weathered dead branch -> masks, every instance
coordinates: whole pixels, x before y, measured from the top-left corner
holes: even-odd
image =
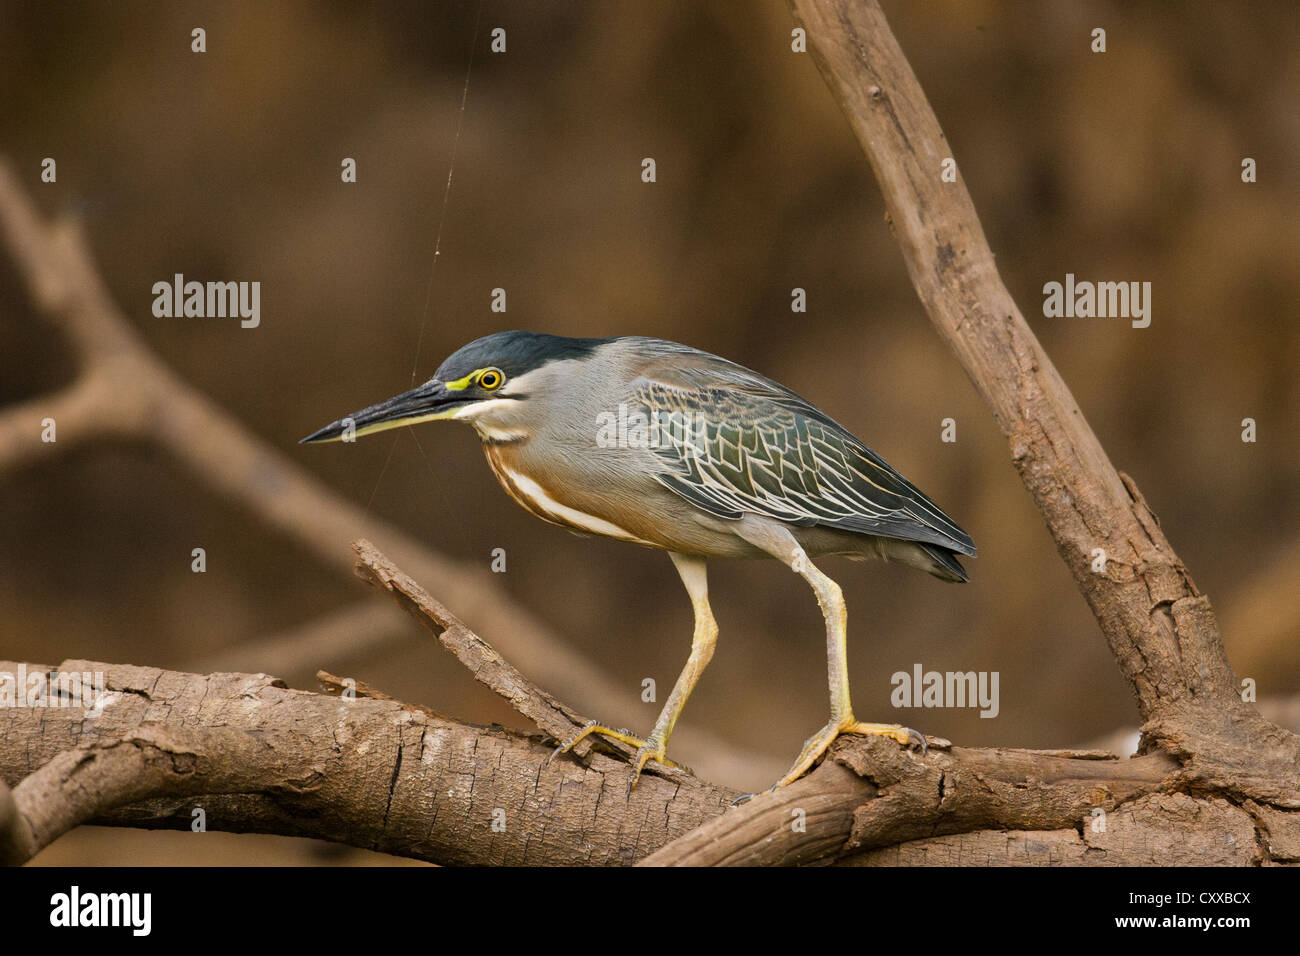
[[[940,164],[953,153],[918,82],[876,2],[851,3],[846,0],[790,0],[796,17],[807,30],[812,54],[872,165],[915,287],[938,333],[951,347],[1007,437],[1013,461],[1094,615],[1138,701],[1146,749],[1159,748],[1179,757],[1187,788],[1252,798],[1291,808],[1300,807],[1300,739],[1263,719],[1253,705],[1242,702],[1238,682],[1227,661],[1212,608],[1169,543],[1134,481],[1114,468],[1067,387],[1002,283],[965,184],[944,182]],[[1091,570],[1095,548],[1105,549],[1105,573]]]
[[[915,286],[936,328],[958,357],[1007,437],[1011,456],[1135,694],[1145,736],[1142,756],[1120,761],[1089,752],[950,749],[921,757],[878,739],[843,738],[819,768],[787,789],[726,810],[733,793],[681,773],[649,774],[629,797],[627,765],[603,745],[547,763],[552,747],[540,738],[459,723],[376,694],[346,700],[289,689],[266,675],[182,674],[147,668],[67,662],[66,669],[106,671],[112,701],[94,721],[72,709],[0,709],[0,775],[13,792],[0,790],[0,855],[19,861],[81,821],[187,828],[200,804],[212,828],[311,835],[446,863],[788,864],[792,863],[1257,864],[1300,861],[1300,741],[1241,701],[1208,598],[1197,589],[1132,479],[1116,471],[1002,283],[965,186],[940,181],[940,162],[952,152],[876,2],[790,0],[819,66],[873,166]],[[44,232],[4,170],[0,168],[0,221],[41,306],[80,344],[86,374],[64,394],[27,403],[0,416],[0,469],[41,455],[31,416],[68,415],[72,440],[147,432],[216,486],[327,556],[362,529],[356,510],[310,484],[149,358],[108,302],[73,231]],[[480,679],[550,735],[562,735],[584,719],[534,684],[371,546],[360,542],[360,570],[428,628]],[[453,585],[454,598],[527,650],[527,622],[477,583],[387,528],[399,560],[437,588]],[[531,646],[525,671],[545,674],[539,655],[556,656],[551,637]],[[569,657],[560,686],[598,680],[590,669]],[[279,468],[283,490],[271,493],[250,477]],[[189,442],[200,424],[216,443],[201,448]],[[1107,552],[1106,572],[1092,573],[1093,549]],[[111,393],[119,404],[106,416],[100,406]],[[125,378],[143,379],[149,387],[122,388]]]

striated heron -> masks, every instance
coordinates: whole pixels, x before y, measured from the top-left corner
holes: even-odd
[[[789,389],[736,363],[684,345],[649,337],[573,338],[510,330],[482,337],[453,353],[427,383],[325,426],[302,441],[334,441],[421,422],[456,418],[474,425],[497,480],[516,502],[539,518],[584,534],[598,534],[668,552],[693,603],[695,623],[690,656],[649,736],[643,740],[624,731],[592,723],[559,746],[560,753],[594,732],[634,746],[633,784],[649,759],[673,767],[665,747],[683,707],[713,654],[718,630],[707,599],[706,558],[775,557],[805,579],[815,593],[826,622],[831,719],[804,744],[798,759],[773,789],[787,785],[809,769],[841,733],[880,735],[925,748],[925,738],[904,726],[858,722],[851,709],[846,656],[846,612],[841,589],[809,559],[829,555],[897,561],[954,583],[968,580],[956,555],[975,555],[974,541],[924,494],[828,415]]]

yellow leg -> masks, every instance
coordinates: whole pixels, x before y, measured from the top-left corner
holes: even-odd
[[[637,749],[632,762],[633,771],[628,791],[634,788],[646,763],[651,760],[670,767],[690,770],[666,758],[666,744],[686,703],[715,650],[718,628],[708,601],[706,564],[703,558],[669,552],[692,602],[695,622],[690,655],[648,738],[644,741],[623,730],[616,730],[591,722],[572,738],[562,743],[555,753],[565,752],[588,735],[595,733],[618,740]]]
[[[829,722],[808,740],[790,770],[773,786],[773,790],[786,786],[807,772],[841,733],[850,733],[890,737],[905,746],[917,742],[924,750],[925,738],[915,731],[900,725],[859,722],[853,715],[849,690],[847,658],[847,613],[840,587],[813,565],[797,543],[789,555],[789,567],[807,580],[815,592],[826,622],[828,667],[831,713]]]
[[[633,735],[627,729],[615,729],[600,724],[593,720],[584,725],[577,733],[562,742],[552,753],[552,759],[557,755],[568,751],[588,736],[595,734],[613,739],[638,749],[638,754],[644,749],[651,746],[649,742]],[[679,768],[678,764],[664,758],[658,761],[670,767]]]
[[[887,736],[904,745],[919,744],[924,752],[926,741],[922,735],[901,725],[858,722],[853,714],[850,698],[847,661],[847,616],[841,588],[814,566],[788,528],[778,522],[749,515],[733,526],[736,534],[784,563],[806,580],[813,589],[825,619],[827,638],[828,675],[830,696],[830,721],[808,740],[792,767],[771,789],[775,790],[788,785],[808,771],[841,733],[848,733]]]

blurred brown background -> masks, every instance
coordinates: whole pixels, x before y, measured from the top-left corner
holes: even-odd
[[[664,697],[689,649],[690,606],[663,554],[566,533],[524,514],[496,487],[469,428],[436,426],[383,434],[351,446],[298,447],[297,439],[338,416],[402,390],[466,340],[507,327],[575,335],[650,334],[683,341],[764,371],[820,404],[930,494],[976,538],[969,585],[949,586],[904,568],[828,563],[848,598],[854,702],[862,719],[897,720],[969,745],[1068,746],[1136,726],[1136,712],[1105,645],[1010,464],[1006,445],[961,369],[928,326],[887,225],[875,180],[809,57],[790,52],[791,17],[783,3],[546,4],[485,0],[430,305],[423,308],[478,3],[2,4],[0,69],[6,152],[45,214],[81,217],[109,289],[143,336],[178,374],[337,490],[447,554],[485,567],[498,546],[510,557],[498,584],[626,687],[626,711],[599,717],[646,731],[660,706],[638,701],[641,679],[654,676]],[[1273,700],[1300,691],[1296,571],[1300,542],[1296,424],[1300,411],[1300,9],[1293,4],[952,3],[885,5],[944,127],[1007,283],[1119,468],[1133,475],[1221,619],[1231,663]],[[146,447],[106,444],[0,477],[0,657],[49,663],[75,657],[197,670],[216,657],[259,672],[259,641],[364,598],[363,586],[333,573]],[[806,587],[776,563],[713,563],[710,575],[720,646],[669,750],[708,776],[697,749],[699,727],[784,765],[826,717],[824,643],[818,607]],[[378,654],[325,656],[281,677],[308,689],[318,666],[471,721],[523,723],[414,626]],[[43,862],[353,862],[364,855],[292,840],[84,829],[45,851]],[[57,390],[76,374],[72,356],[33,311],[9,261],[0,264],[0,403]],[[920,662],[928,669],[1000,671],[1002,713],[891,709],[889,675]],[[1042,319],[1042,286],[1070,272],[1082,279],[1152,282],[1153,324],[1140,331],[1117,319]],[[234,319],[154,319],[151,285],[180,271],[189,279],[261,281],[262,326],[244,331]],[[808,290],[809,314],[791,316],[792,287]],[[58,184],[38,181],[43,157],[58,159]],[[341,158],[356,157],[360,181],[340,183]],[[193,546],[207,548],[208,573],[190,573]],[[507,53],[487,52],[493,27],[507,30]],[[1095,26],[1107,29],[1109,53],[1088,51]],[[640,182],[642,157],[657,159],[658,183]],[[492,288],[507,289],[509,312],[489,311]],[[192,27],[207,29],[207,53],[190,53]],[[1242,418],[1258,420],[1258,443],[1240,441]],[[1258,161],[1258,183],[1240,182],[1244,156]],[[958,442],[939,441],[944,417],[958,420]]]

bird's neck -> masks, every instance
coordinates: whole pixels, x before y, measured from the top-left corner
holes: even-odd
[[[529,438],[528,433],[520,429],[493,425],[483,421],[473,421],[472,423],[482,442],[486,446],[497,446],[516,445],[524,442]]]

